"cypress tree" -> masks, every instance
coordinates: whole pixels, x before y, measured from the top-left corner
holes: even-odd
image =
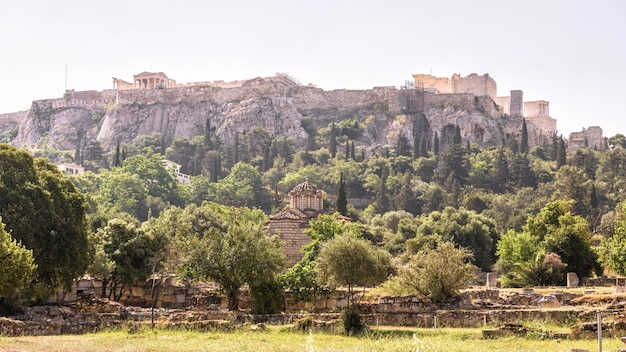
[[[356,160],[355,155],[355,150],[354,141],[351,141],[351,145],[350,156],[353,160]]]
[[[121,166],[120,151],[120,143],[118,139],[117,143],[114,160],[113,165],[115,167],[117,167]]]
[[[566,149],[565,144],[562,137],[561,136],[558,143],[557,156],[557,169],[566,164]]]
[[[213,150],[214,146],[213,142],[211,139],[211,126],[210,119],[206,119],[205,126],[204,141],[204,145],[207,149],[212,150]]]
[[[350,141],[348,140],[346,140],[345,151],[345,160],[347,161],[349,159],[350,153]]]
[[[504,152],[504,147],[500,147],[499,151],[494,164],[493,177],[493,182],[492,189],[497,192],[505,192],[509,178],[509,168],[507,158]]]
[[[428,156],[429,148],[429,137],[423,135],[420,141],[419,156],[422,157],[426,157]]]
[[[521,137],[520,152],[524,154],[528,152],[528,135],[527,126],[525,120],[523,118],[522,125]]]
[[[552,147],[550,151],[551,160],[556,161],[558,157],[558,153],[559,145],[558,139],[556,135],[556,134],[552,136]]]
[[[436,156],[440,155],[439,154],[439,140],[438,135],[439,134],[435,133],[433,147],[433,151]]]
[[[338,193],[336,204],[337,210],[341,215],[347,216],[347,195],[345,189],[345,182],[343,173],[341,173],[340,178]]]
[[[332,124],[331,122],[330,139],[330,153],[332,158],[335,158],[336,156],[337,146],[336,135],[336,131],[334,121]]]
[[[462,141],[460,130],[460,128],[457,124],[455,127],[455,132],[453,140],[454,145],[455,144],[460,145]]]
[[[237,132],[234,137],[234,158],[233,165],[237,163],[239,160],[239,137]]]
[[[590,206],[592,209],[596,209],[598,206],[598,198],[596,189],[594,184],[592,184],[591,192],[590,197]]]
[[[383,214],[389,210],[389,199],[387,193],[386,182],[388,174],[385,169],[382,174],[381,180],[381,184],[376,196],[376,212],[379,214]]]

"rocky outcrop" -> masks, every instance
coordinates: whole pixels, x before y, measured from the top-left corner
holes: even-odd
[[[112,149],[118,141],[130,142],[139,136],[159,133],[167,140],[180,137],[189,138],[203,134],[207,119],[222,142],[227,145],[232,143],[236,134],[243,135],[255,128],[261,128],[276,136],[292,137],[303,147],[308,134],[301,126],[302,116],[309,116],[317,130],[350,117],[357,119],[363,127],[363,133],[356,143],[370,152],[387,145],[393,146],[402,132],[411,141],[413,134],[413,123],[418,113],[401,108],[401,91],[393,87],[381,87],[368,90],[338,90],[326,91],[313,87],[282,85],[274,81],[256,79],[234,88],[220,88],[209,86],[196,86],[143,90],[68,92],[63,98],[35,101],[28,112],[13,143],[17,145],[34,145],[43,142],[58,149],[72,150],[83,140],[97,140],[106,151]],[[520,134],[522,119],[503,116],[490,97],[477,97],[471,94],[439,94],[419,92],[420,108],[427,120],[431,131],[438,133],[443,144],[458,124],[464,142],[476,143],[482,147],[501,144],[502,140]]]
[[[19,127],[22,122],[25,118],[27,113],[26,111],[22,111],[18,112],[5,114],[0,114],[0,142],[11,142],[15,137],[17,133]]]

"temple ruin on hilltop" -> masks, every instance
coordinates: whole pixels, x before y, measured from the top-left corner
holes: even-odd
[[[113,90],[120,90],[147,89],[159,89],[183,87],[198,86],[207,86],[223,88],[233,88],[242,87],[247,80],[239,80],[226,82],[222,80],[210,81],[203,81],[187,83],[178,83],[174,80],[168,77],[165,73],[161,72],[155,73],[145,71],[133,76],[133,83],[132,83],[113,77]],[[269,81],[278,82],[288,86],[293,86],[300,85],[299,81],[285,73],[276,73],[276,76],[260,78],[265,81]]]
[[[499,106],[500,112],[505,115],[525,118],[527,122],[533,125],[539,134],[537,137],[536,144],[544,144],[548,143],[550,138],[557,132],[556,124],[556,120],[549,115],[549,102],[544,100],[523,102],[523,90],[512,90],[510,96],[497,96],[497,85],[494,79],[487,74],[480,76],[474,73],[464,77],[456,73],[449,78],[443,77],[436,77],[429,74],[413,74],[414,84],[417,89],[427,92],[438,94],[464,94],[468,93],[478,97],[481,96],[488,97]]]

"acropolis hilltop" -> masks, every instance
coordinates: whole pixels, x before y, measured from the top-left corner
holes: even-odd
[[[432,135],[437,134],[445,147],[458,125],[464,140],[484,147],[499,145],[506,139],[519,139],[523,118],[527,121],[530,147],[550,143],[557,130],[556,119],[550,116],[548,100],[524,101],[522,90],[513,90],[507,95],[498,97],[496,81],[488,74],[480,75],[473,73],[466,76],[456,73],[449,78],[423,74],[412,74],[413,80],[401,87],[385,86],[362,90],[350,90],[340,89],[327,91],[310,84],[305,86],[287,74],[279,73],[270,77],[231,81],[216,80],[180,83],[163,72],[140,72],[128,80],[113,77],[113,89],[101,91],[67,91],[62,98],[35,100],[28,111],[17,114],[5,114],[7,123],[12,126],[19,120],[20,127],[14,145],[35,144],[45,135],[60,149],[72,149],[79,136],[74,132],[78,126],[108,150],[118,138],[130,141],[138,136],[161,133],[167,141],[176,138],[190,138],[203,133],[205,122],[208,118],[216,133],[226,144],[231,143],[235,135],[244,134],[255,128],[263,128],[273,135],[295,138],[301,144],[308,136],[301,126],[302,116],[310,116],[318,129],[325,127],[331,122],[356,117],[364,127],[364,132],[359,142],[368,154],[394,144],[401,133],[413,139],[412,121],[421,114],[428,120],[427,132]],[[573,148],[590,145],[600,149],[604,147],[601,129],[595,126],[574,136]]]
[[[145,71],[135,75],[132,83],[113,77],[113,89],[118,90],[145,89],[160,89],[180,87],[199,86],[208,86],[218,88],[235,88],[242,87],[247,80],[238,80],[226,82],[222,80],[210,81],[204,81],[178,84],[174,79],[169,78],[166,74],[162,72],[154,73]],[[263,80],[280,81],[286,85],[300,85],[295,79],[284,73],[276,73],[276,76],[264,78]]]

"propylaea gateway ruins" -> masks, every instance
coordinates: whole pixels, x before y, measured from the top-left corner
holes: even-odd
[[[545,100],[524,102],[522,90],[512,90],[508,96],[497,96],[497,82],[488,74],[463,76],[454,73],[449,79],[425,74],[414,74],[412,82],[401,87],[385,86],[362,90],[341,89],[326,91],[313,85],[303,85],[287,74],[278,73],[274,76],[235,81],[206,81],[187,83],[179,83],[162,72],[141,72],[128,81],[113,77],[113,89],[101,91],[67,91],[62,98],[35,100],[30,109],[18,115],[19,129],[13,142],[16,146],[37,144],[44,140],[57,149],[74,150],[84,137],[96,141],[106,150],[112,149],[117,141],[130,142],[139,136],[160,133],[166,142],[178,138],[190,139],[203,133],[208,119],[215,135],[227,146],[232,143],[236,135],[243,135],[256,128],[265,129],[270,135],[294,138],[301,147],[305,144],[308,135],[301,125],[302,118],[306,116],[311,120],[315,129],[326,128],[330,123],[355,118],[363,128],[363,132],[355,142],[358,152],[368,156],[395,145],[402,134],[411,140],[416,132],[432,141],[436,133],[443,148],[447,145],[458,126],[464,142],[475,143],[480,147],[496,146],[509,139],[519,140],[523,118],[527,122],[529,147],[551,143],[553,135],[557,133],[556,120],[549,114],[549,102]],[[602,148],[603,138],[596,128],[590,129],[584,134],[584,143]],[[11,114],[11,123],[15,123],[16,114]],[[420,120],[420,129],[415,128],[416,120]]]

